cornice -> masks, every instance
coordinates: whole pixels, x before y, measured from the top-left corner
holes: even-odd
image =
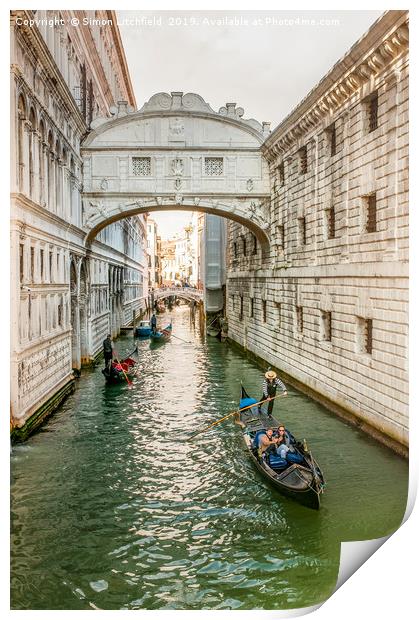
[[[297,107],[277,126],[261,146],[262,151],[269,162],[284,154],[299,138],[319,124],[323,118],[333,114],[352,98],[366,83],[377,77],[408,50],[408,11],[403,11],[387,11],[309,93]]]

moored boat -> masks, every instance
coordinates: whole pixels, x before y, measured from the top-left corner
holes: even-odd
[[[172,322],[163,329],[155,332],[151,332],[150,337],[151,341],[154,343],[163,343],[167,342],[170,338],[172,333]]]
[[[151,330],[150,321],[146,320],[142,320],[136,328],[135,331],[135,337],[143,337],[141,338],[149,337],[151,333]]]
[[[320,498],[324,490],[325,484],[324,478],[321,470],[305,443],[297,441],[290,432],[286,430],[289,446],[289,450],[284,459],[268,451],[261,455],[258,449],[260,437],[265,434],[268,428],[277,428],[280,424],[274,417],[268,417],[265,407],[262,407],[260,414],[256,399],[250,397],[242,386],[242,392],[240,402],[240,409],[247,408],[238,412],[238,422],[242,428],[242,437],[248,453],[254,465],[267,481],[281,493],[309,507],[316,509],[320,509]]]

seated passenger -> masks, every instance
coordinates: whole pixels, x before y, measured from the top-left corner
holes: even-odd
[[[290,444],[288,435],[284,426],[280,425],[278,428],[277,433],[276,454],[285,460],[287,452],[290,450]]]
[[[261,458],[264,453],[271,450],[276,446],[277,442],[277,438],[273,437],[273,428],[268,428],[265,434],[262,435],[259,440],[258,451],[258,456]]]

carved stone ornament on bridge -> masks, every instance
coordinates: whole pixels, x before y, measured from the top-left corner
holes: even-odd
[[[193,200],[195,206],[198,206],[200,202],[200,198],[199,197],[195,197]]]
[[[103,191],[107,191],[109,186],[108,181],[105,177],[101,182],[100,185],[100,189]]]
[[[183,195],[181,194],[176,194],[175,197],[175,204],[180,205],[183,203]]]
[[[183,139],[184,137],[184,128],[185,130],[184,124],[181,120],[176,118],[176,119],[171,120],[169,124],[169,138],[174,139]]]
[[[267,220],[263,204],[259,202],[255,201],[251,201],[249,208],[250,213],[249,218],[253,221],[264,230],[267,230],[270,226]]]
[[[184,165],[183,160],[179,158],[176,158],[172,160],[171,165],[172,174],[177,177],[182,176],[184,171]]]
[[[252,179],[248,179],[247,182],[246,186],[248,191],[252,191],[254,187],[254,183]]]
[[[102,202],[95,202],[89,201],[83,204],[83,226],[89,226],[93,220],[99,216],[99,215],[106,219],[106,209]]]
[[[176,190],[179,191],[182,187],[182,179],[176,177],[174,185]]]

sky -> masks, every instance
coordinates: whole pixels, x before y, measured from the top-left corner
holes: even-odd
[[[204,11],[117,11],[118,20],[138,108],[155,93],[177,91],[199,93],[216,111],[227,102],[235,102],[245,110],[244,117],[271,122],[272,130],[289,113],[380,16],[383,11],[329,11]],[[152,213],[163,238],[167,238],[189,222],[190,215],[184,212]]]

